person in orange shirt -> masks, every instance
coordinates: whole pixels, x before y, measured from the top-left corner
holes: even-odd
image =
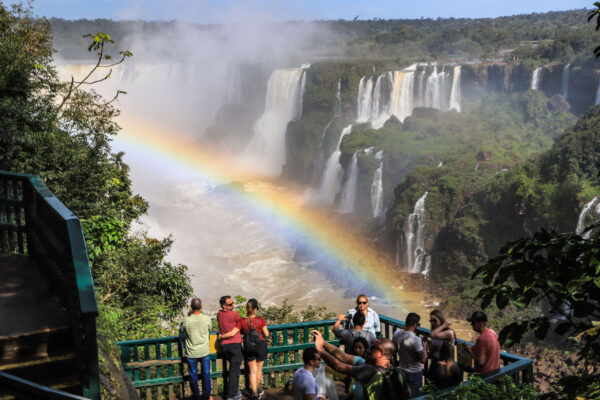
[[[484,374],[491,372],[500,368],[500,347],[497,333],[487,326],[488,319],[485,313],[481,311],[475,311],[467,320],[472,326],[474,331],[480,334],[477,339],[475,345],[471,347],[466,347],[473,357],[475,365],[475,373]]]

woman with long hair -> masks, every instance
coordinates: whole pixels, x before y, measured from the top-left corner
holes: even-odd
[[[428,345],[429,358],[432,364],[436,362],[440,357],[440,350],[443,343],[448,343],[453,350],[455,343],[455,332],[450,327],[450,323],[445,318],[442,312],[436,309],[430,313],[431,332],[430,333],[431,340]]]
[[[267,343],[266,339],[270,336],[265,320],[256,314],[260,308],[256,299],[251,298],[247,302],[246,307],[247,313],[247,317],[242,319],[240,323],[241,327],[241,332],[244,336],[244,350],[245,364],[249,371],[249,379],[251,391],[251,399],[255,400],[259,398],[259,385],[262,380],[262,368],[267,356]],[[253,342],[256,337],[256,343]]]
[[[463,378],[463,372],[459,365],[454,360],[454,347],[447,342],[442,342],[439,349],[439,355],[438,360],[432,363],[426,374],[426,378],[433,382],[437,389],[441,389],[447,387],[459,384]]]

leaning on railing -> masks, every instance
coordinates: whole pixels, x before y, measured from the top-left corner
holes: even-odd
[[[178,396],[183,399],[185,391],[184,383],[188,378],[186,369],[181,360],[182,349],[177,336],[160,338],[126,341],[117,343],[121,351],[121,361],[123,368],[131,379],[135,388],[148,399]],[[334,340],[333,329],[334,320],[326,320],[279,325],[270,325],[269,329],[272,334],[269,345],[269,355],[263,367],[265,387],[283,387],[294,371],[303,365],[300,351],[313,345],[309,332],[313,329],[321,330],[326,341],[337,345],[340,341]],[[517,382],[533,382],[532,361],[512,354],[501,352],[501,359],[504,365],[499,370],[483,377],[487,382],[494,382],[503,376],[507,375]],[[222,361],[214,351],[211,355],[211,373],[213,392],[218,392],[224,374]],[[382,337],[391,338],[395,330],[404,327],[404,322],[381,315]],[[419,333],[429,336],[429,330],[419,328]],[[459,339],[457,343],[472,344]]]
[[[96,336],[96,318],[98,313],[93,284],[84,238],[79,219],[54,196],[37,176],[0,171],[0,252],[31,255],[50,281],[53,288],[60,297],[70,315],[79,367],[83,395],[88,398],[100,399],[98,360]]]
[[[156,398],[161,399],[165,396],[183,398],[186,389],[184,383],[188,380],[187,369],[182,362],[182,347],[177,336],[171,336],[157,339],[147,339],[117,342],[120,349],[122,367],[131,379],[139,394],[147,399]],[[326,320],[277,325],[269,325],[270,336],[269,341],[268,356],[263,368],[264,387],[283,387],[294,371],[303,365],[301,351],[312,346],[310,335],[310,331],[314,329],[320,330],[323,334],[325,339],[331,343],[338,345],[340,341],[334,340],[333,329],[334,320]],[[223,380],[227,375],[227,371],[223,367],[223,363],[216,353],[212,352],[210,356],[211,366],[212,389],[215,393],[224,386]],[[211,336],[215,336],[217,332],[212,332]]]

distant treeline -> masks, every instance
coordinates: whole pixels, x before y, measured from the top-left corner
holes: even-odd
[[[579,56],[591,56],[597,36],[592,26],[587,24],[587,10],[577,10],[541,13],[482,19],[451,18],[445,19],[393,19],[317,21],[293,21],[280,23],[287,24],[304,25],[308,28],[314,28],[315,33],[306,47],[310,57],[310,49],[318,48],[321,56],[323,42],[329,45],[331,55],[355,58],[380,58],[424,60],[462,58],[494,59],[501,57],[508,59],[536,59],[548,61],[567,61]],[[106,32],[124,46],[131,42],[127,39],[134,35],[143,40],[151,40],[156,37],[165,37],[165,33],[184,30],[200,32],[219,31],[219,25],[205,25],[175,21],[115,21],[104,19],[70,21],[54,18],[50,20],[54,36],[54,46],[60,57],[68,59],[81,59],[89,56],[86,50],[86,41],[81,37],[87,33]],[[322,46],[312,46],[317,43]]]

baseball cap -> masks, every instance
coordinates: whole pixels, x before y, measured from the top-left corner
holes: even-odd
[[[480,311],[476,311],[470,316],[472,317],[467,318],[467,321],[470,322],[487,322],[487,316],[484,312]]]

